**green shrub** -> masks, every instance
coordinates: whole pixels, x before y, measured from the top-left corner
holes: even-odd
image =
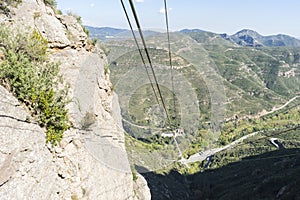
[[[44,2],[45,4],[50,6],[54,8],[55,8],[57,4],[55,0],[44,0]]]
[[[11,6],[16,7],[18,4],[22,2],[22,0],[0,0],[0,13],[8,14],[10,11],[8,7]]]
[[[91,44],[94,46],[98,43],[99,39],[97,38],[92,38],[91,40]]]
[[[39,123],[41,127],[45,127],[46,129],[47,142],[55,144],[62,139],[63,134],[70,126],[66,108],[65,107],[68,101],[67,98],[68,87],[61,89],[58,86],[63,84],[62,79],[59,75],[59,65],[48,61],[46,56],[47,42],[36,30],[29,34],[25,34],[15,33],[9,29],[0,28],[0,44],[4,45],[3,52],[5,57],[4,61],[0,63],[0,82],[17,97],[20,102],[27,106],[35,120]]]
[[[79,200],[78,195],[76,194],[72,194],[71,196],[71,200]]]
[[[57,9],[56,8],[55,13],[59,15],[63,15],[63,12],[61,10]]]
[[[107,46],[102,42],[98,42],[96,43],[98,47],[98,48],[102,49],[105,55],[107,56],[110,52],[111,51],[109,47]]]
[[[134,170],[136,169],[132,170],[132,174],[133,180],[134,181],[136,182],[138,178],[137,172]]]
[[[89,28],[88,30],[85,26],[81,25],[83,29],[83,30],[86,34],[88,37],[90,34]]]

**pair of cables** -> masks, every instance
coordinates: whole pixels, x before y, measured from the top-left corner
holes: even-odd
[[[130,7],[139,33],[146,56],[146,59],[145,59],[142,53],[142,49],[139,44],[129,16],[125,5],[123,1],[124,0],[120,0],[124,12],[136,44],[140,56],[143,64],[145,68],[147,75],[148,78],[156,100],[159,106],[161,103],[167,118],[167,123],[169,127],[171,130],[175,128],[174,125],[172,125],[170,116],[165,103],[157,78],[146,43],[138,17],[133,1],[134,0],[129,0]],[[168,15],[167,8],[167,4],[166,0],[164,0],[165,12],[167,35],[169,62],[171,69],[171,77],[174,107],[174,113],[176,113],[175,96],[174,89],[173,70],[171,52],[170,38],[169,29]],[[151,71],[149,72],[148,68],[146,64],[146,60],[147,60],[148,63]],[[150,73],[153,75],[154,82],[152,81]]]

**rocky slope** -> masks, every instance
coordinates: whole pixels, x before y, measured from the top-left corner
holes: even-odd
[[[280,46],[299,47],[300,45],[300,41],[297,39],[293,37],[286,35],[281,34],[268,36],[263,36],[256,32],[252,30],[246,29],[240,31],[233,35],[229,36],[226,34],[221,34],[222,37],[226,39],[234,42],[240,45],[245,46],[251,46],[255,47],[262,46],[275,47]]]
[[[7,26],[14,27],[19,30],[36,29],[49,43],[48,53],[51,60],[60,63],[61,73],[66,83],[70,84],[70,90],[69,94],[71,101],[68,106],[70,117],[74,127],[66,132],[63,139],[57,147],[45,146],[45,131],[34,123],[27,120],[29,115],[13,96],[7,92],[4,88],[0,87],[1,98],[0,105],[0,198],[5,199],[150,199],[150,192],[144,179],[140,175],[138,181],[134,182],[125,150],[124,139],[117,96],[112,92],[109,74],[105,72],[106,59],[104,53],[99,49],[89,44],[85,33],[75,17],[69,16],[57,15],[51,7],[45,5],[42,0],[24,0],[15,8],[9,8],[10,12],[0,15],[1,22]]]

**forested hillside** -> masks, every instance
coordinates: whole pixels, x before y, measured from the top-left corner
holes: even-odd
[[[179,196],[183,199],[203,198],[214,199],[237,199],[233,194],[243,192],[243,197],[250,199],[276,198],[287,199],[299,195],[294,188],[299,181],[294,175],[300,170],[296,167],[284,169],[287,165],[298,166],[300,141],[299,132],[300,110],[300,48],[292,45],[245,45],[222,35],[198,30],[192,31],[185,30],[180,33],[171,33],[171,54],[169,54],[165,34],[152,35],[146,38],[147,48],[158,81],[167,111],[171,117],[169,124],[153,92],[154,78],[151,73],[149,62],[141,60],[141,55],[146,58],[145,50],[138,51],[132,39],[109,40],[104,43],[110,51],[108,55],[110,74],[114,89],[119,93],[124,127],[127,133],[127,150],[133,154],[131,160],[141,172],[154,169],[155,173],[144,173],[155,199],[175,199]],[[184,130],[184,136],[165,136],[169,133],[168,124],[177,130]],[[234,187],[240,181],[249,182],[249,186]],[[251,196],[253,185],[257,185],[257,196]],[[250,176],[243,178],[244,174],[257,174],[257,178]],[[277,181],[276,187],[270,186]],[[273,176],[269,180],[266,176]],[[146,155],[141,157],[140,152]]]

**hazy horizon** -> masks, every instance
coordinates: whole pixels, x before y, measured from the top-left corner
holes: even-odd
[[[299,14],[298,9],[300,6],[300,1],[290,0],[283,1],[259,0],[246,0],[243,2],[235,0],[229,0],[225,1],[219,0],[206,1],[204,2],[197,0],[182,1],[178,0],[168,1],[169,27],[171,31],[177,31],[183,29],[198,29],[218,33],[226,33],[231,35],[243,29],[248,29],[253,30],[262,35],[271,35],[284,34],[300,38],[300,21],[296,20]],[[84,24],[95,27],[109,27],[125,29],[129,29],[120,1],[116,1],[88,0],[84,1],[80,0],[57,0],[57,7],[65,13],[70,11],[81,16]],[[164,6],[163,1],[145,0],[135,0],[135,5],[143,30],[150,29],[165,30],[165,21],[163,11]],[[129,14],[131,10],[125,1]]]

